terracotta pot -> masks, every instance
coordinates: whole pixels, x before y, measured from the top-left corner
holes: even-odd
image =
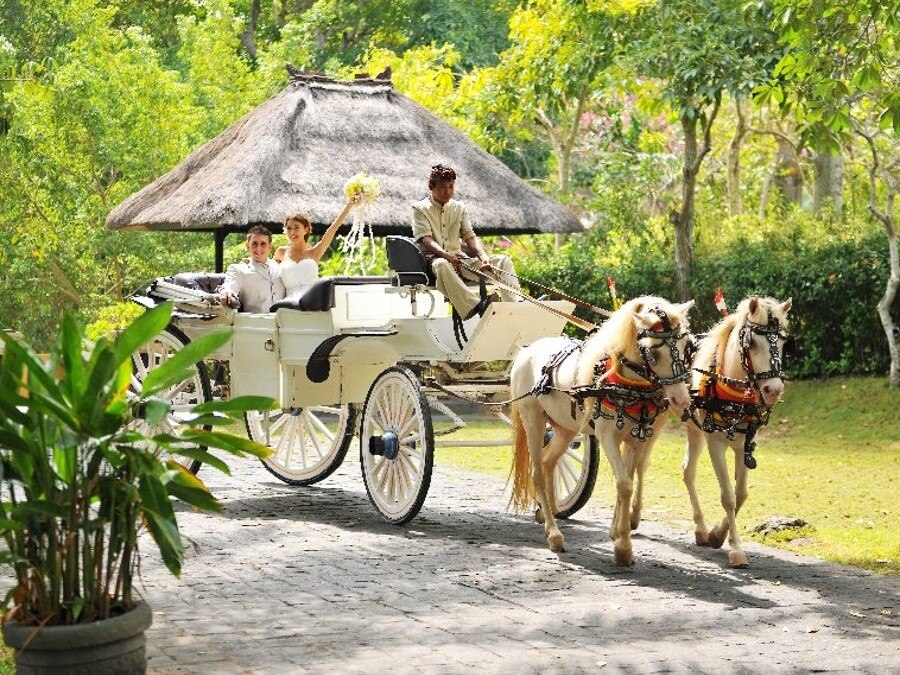
[[[146,673],[145,630],[152,624],[152,611],[147,603],[138,603],[132,611],[117,617],[105,620],[68,626],[56,626],[37,629],[33,626],[21,626],[11,621],[3,627],[3,636],[6,644],[15,649],[15,661],[18,675],[46,675],[64,673],[68,675],[112,675]],[[29,641],[36,629],[38,634]]]

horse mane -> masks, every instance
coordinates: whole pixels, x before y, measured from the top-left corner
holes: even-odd
[[[750,306],[751,296],[741,301],[733,313],[721,320],[711,328],[701,342],[693,364],[697,367],[708,368],[713,361],[721,362],[722,356],[730,336],[735,329],[743,324],[750,316]],[[755,321],[765,323],[765,319],[769,314],[778,319],[783,327],[787,329],[787,316],[782,307],[782,303],[776,298],[755,296],[758,302],[756,310],[753,315]]]
[[[660,306],[672,317],[679,317],[684,320],[669,301],[655,296],[640,296],[627,302],[614,312],[604,324],[584,343],[576,377],[576,385],[588,385],[593,381],[594,364],[606,358],[610,358],[614,366],[619,354],[628,353],[635,348],[637,341],[637,330],[633,317],[633,313],[638,313],[651,306]]]

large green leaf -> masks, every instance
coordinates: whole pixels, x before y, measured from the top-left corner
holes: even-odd
[[[192,506],[206,511],[221,512],[222,506],[209,491],[200,479],[178,463],[170,460],[167,464],[171,469],[165,473],[169,480],[164,483],[169,494]]]
[[[63,369],[63,384],[71,401],[77,401],[83,392],[85,385],[85,367],[82,352],[83,347],[81,334],[72,315],[67,312],[63,319],[59,339],[59,347]]]
[[[230,329],[210,333],[184,346],[163,363],[149,371],[142,385],[142,397],[150,396],[180,383],[189,377],[195,364],[224,344],[230,339],[231,333]]]
[[[173,307],[171,302],[165,302],[143,314],[130,324],[115,340],[114,347],[116,351],[118,364],[120,364],[130,360],[134,352],[164,330],[170,321]]]
[[[222,460],[216,456],[201,448],[187,448],[169,447],[167,449],[171,454],[196,460],[201,462],[206,465],[213,467],[230,476],[230,470],[227,464]]]
[[[140,483],[141,511],[146,525],[151,535],[156,542],[166,566],[176,576],[180,575],[181,563],[184,548],[178,530],[176,518],[166,488],[156,476],[146,474],[141,477]]]
[[[199,445],[216,448],[238,455],[245,453],[255,456],[261,459],[273,454],[270,448],[246,438],[236,436],[225,432],[191,429],[184,432],[182,439],[197,443]]]
[[[234,412],[241,413],[249,411],[262,410],[273,410],[279,407],[277,402],[273,399],[269,397],[257,396],[242,396],[223,401],[212,401],[201,403],[193,407],[193,410],[199,412]]]

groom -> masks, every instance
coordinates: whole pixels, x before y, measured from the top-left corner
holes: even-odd
[[[227,268],[225,280],[219,292],[220,298],[224,305],[235,308],[239,307],[250,313],[267,313],[272,304],[285,297],[285,288],[279,275],[277,263],[268,258],[272,248],[272,236],[270,231],[262,226],[253,226],[247,232],[246,247],[250,255],[250,261],[233,264]]]

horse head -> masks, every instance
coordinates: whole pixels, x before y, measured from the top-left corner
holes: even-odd
[[[746,317],[738,332],[737,339],[742,367],[752,386],[757,389],[766,405],[773,405],[779,401],[784,391],[783,348],[788,336],[788,322],[787,315],[792,306],[792,298],[780,303],[772,298],[749,297],[746,301]]]
[[[638,299],[631,312],[636,339],[635,346],[645,365],[647,379],[662,387],[665,396],[671,406],[683,410],[690,404],[691,400],[687,382],[690,378],[690,361],[689,354],[693,339],[690,330],[688,314],[694,304],[694,300],[681,304],[673,304],[661,298],[646,297]]]
[[[751,296],[740,303],[734,313],[712,328],[704,340],[695,360],[695,367],[698,371],[695,384],[703,373],[713,369],[736,385],[743,388],[750,394],[756,391],[765,405],[770,406],[778,402],[784,391],[783,348],[788,336],[789,325],[787,315],[792,305],[792,299],[782,302],[769,297]]]

